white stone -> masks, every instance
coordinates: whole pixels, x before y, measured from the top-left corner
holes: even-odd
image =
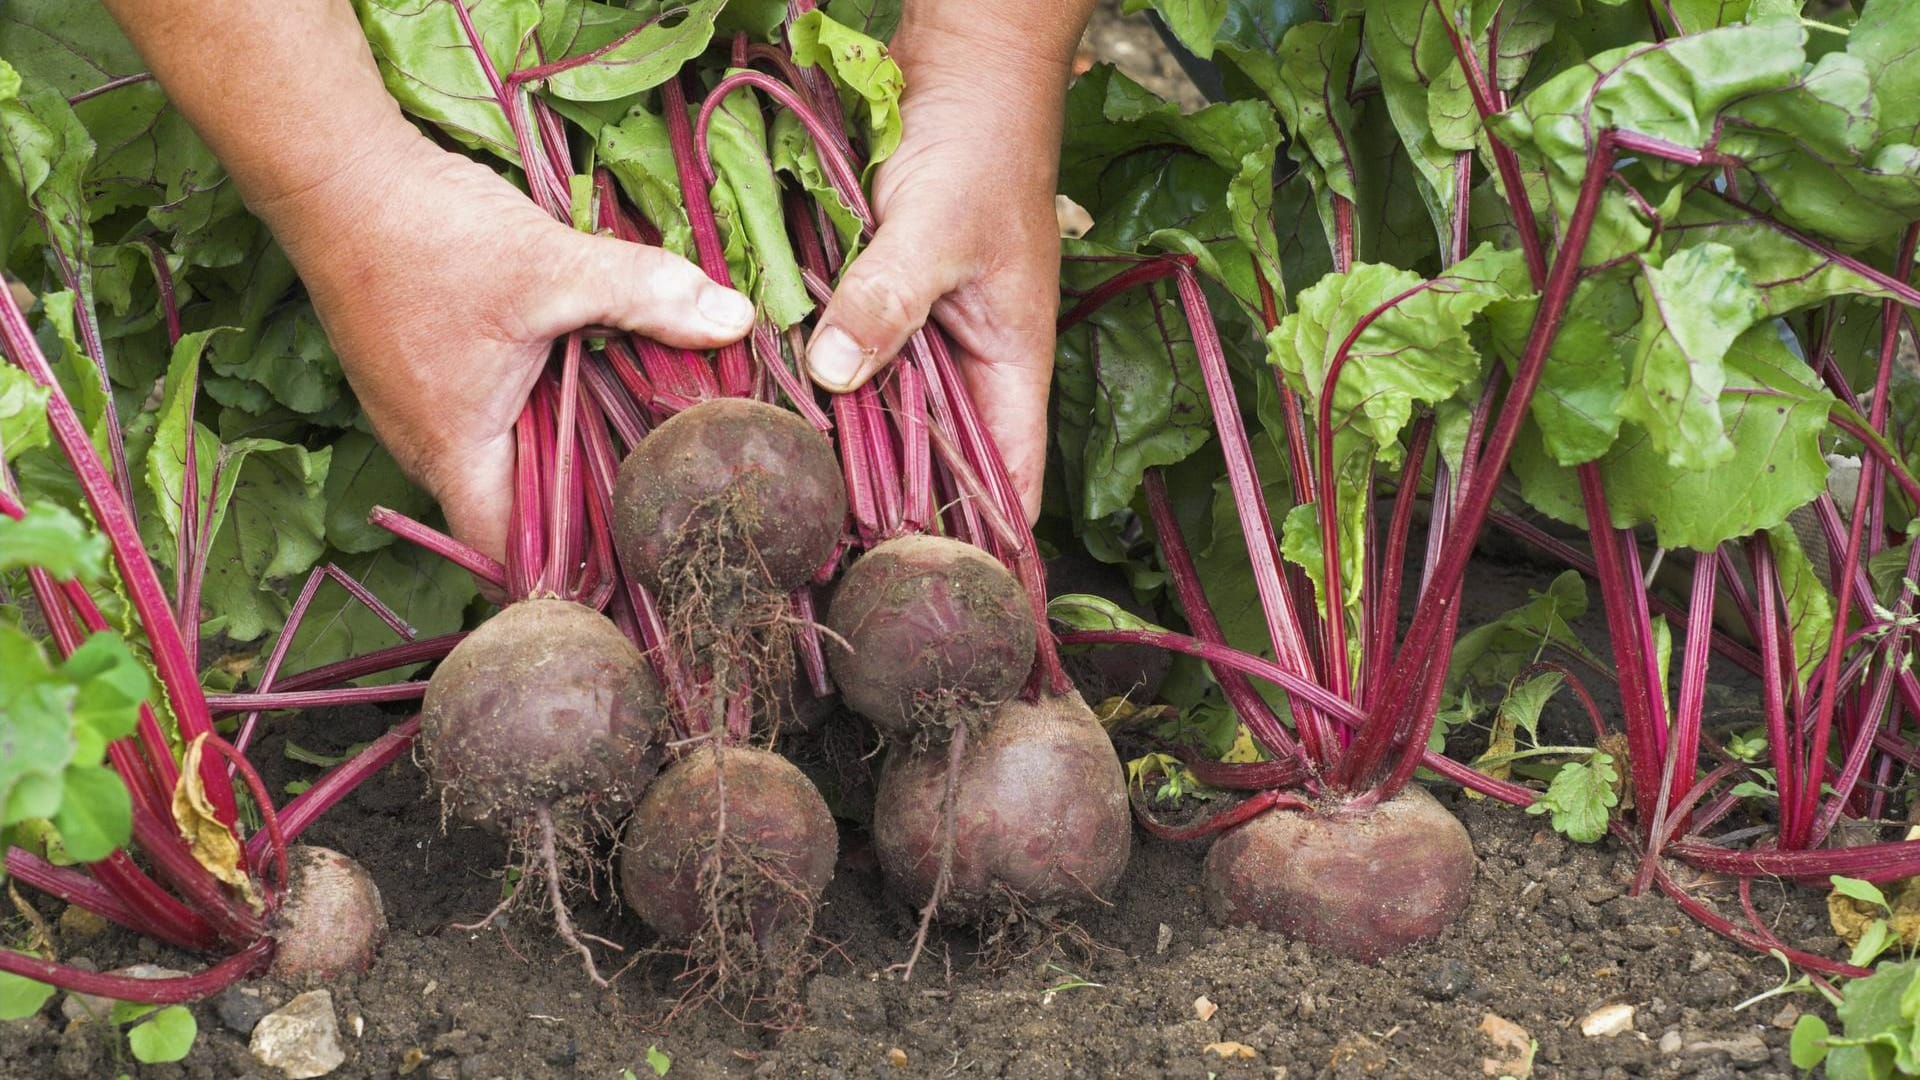
[[[1631,1004],[1617,1003],[1599,1008],[1590,1013],[1580,1021],[1580,1029],[1583,1035],[1590,1038],[1611,1037],[1632,1030],[1635,1010]]]
[[[291,1080],[307,1080],[328,1075],[345,1062],[332,997],[327,990],[315,990],[297,996],[280,1009],[263,1017],[252,1033],[250,1048],[252,1056],[264,1066],[278,1069]]]

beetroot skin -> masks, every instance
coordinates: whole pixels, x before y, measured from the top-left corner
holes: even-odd
[[[291,981],[330,982],[369,970],[389,931],[379,892],[367,871],[347,856],[323,847],[304,845],[289,849],[289,885],[286,900],[275,914],[272,931],[276,946],[270,973],[275,977]]]
[[[622,566],[649,590],[673,598],[668,579],[676,577],[675,564],[693,560],[704,566],[762,567],[773,591],[787,593],[808,581],[833,553],[842,531],[848,503],[841,471],[831,442],[798,416],[775,406],[743,398],[705,401],[670,418],[643,439],[618,469],[612,528]]]
[[[630,821],[620,856],[621,891],[629,906],[664,940],[677,946],[692,943],[714,924],[745,916],[755,942],[764,945],[785,927],[810,927],[813,908],[831,878],[837,856],[837,831],[819,791],[794,764],[772,752],[740,747],[706,747],[673,764],[653,783]],[[702,890],[701,866],[718,855],[725,877]],[[724,838],[720,838],[720,781],[726,792]]]
[[[1036,642],[1032,612],[1019,582],[997,560],[973,545],[939,536],[911,535],[886,541],[864,554],[842,575],[826,623],[840,641],[829,635],[826,648],[831,672],[846,702],[887,736],[901,738],[917,733],[926,722],[952,724],[955,707],[985,714],[1013,695],[1025,681],[1032,667]]]
[[[1459,821],[1421,788],[1409,785],[1399,796],[1368,811],[1348,816],[1320,816],[1285,810],[1269,811],[1219,837],[1210,851],[1203,870],[1207,905],[1216,922],[1226,925],[1249,924],[1319,946],[1348,959],[1371,963],[1438,934],[1461,914],[1467,904],[1476,864],[1468,834]]]
[[[1032,906],[1068,906],[1106,897],[1127,865],[1132,829],[1124,772],[1106,733],[1077,693],[1032,702],[1009,700],[963,749],[954,802],[957,819],[951,881],[938,911],[944,920],[979,922],[1011,897]],[[873,833],[879,861],[891,885],[914,905],[926,904],[938,878],[945,835],[943,810],[949,754],[943,746],[913,751],[901,745],[888,754],[875,801]]]
[[[622,806],[637,798],[658,769],[662,697],[653,673],[640,652],[607,617],[566,599],[535,599],[510,605],[457,645],[431,678],[423,704],[421,741],[428,770],[450,811],[475,824],[512,825],[542,807],[560,812],[588,804]]]

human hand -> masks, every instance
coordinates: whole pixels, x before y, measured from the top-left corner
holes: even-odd
[[[1059,240],[1054,198],[1068,54],[1026,53],[1006,41],[964,48],[950,29],[915,32],[904,24],[891,49],[906,78],[901,146],[876,172],[873,203],[879,226],[871,244],[848,266],[808,346],[807,365],[814,380],[834,392],[855,388],[884,367],[931,314],[952,338],[969,391],[1005,461],[1030,520],[1038,516],[1047,442],[1047,412],[1058,296]]]
[[[695,265],[664,250],[582,233],[556,221],[488,167],[444,150],[405,125],[316,186],[252,200],[298,269],[374,432],[407,474],[439,501],[455,537],[498,559],[504,556],[513,489],[514,425],[557,337],[586,326],[609,326],[645,334],[671,345],[704,350],[739,339],[750,329],[754,312],[748,298],[714,283]]]

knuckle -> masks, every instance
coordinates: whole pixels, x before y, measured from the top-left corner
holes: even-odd
[[[887,268],[876,268],[869,272],[853,276],[844,281],[839,291],[843,303],[887,333],[895,334],[903,332],[920,321],[928,305],[904,276]],[[863,342],[869,345],[879,344],[874,342]]]

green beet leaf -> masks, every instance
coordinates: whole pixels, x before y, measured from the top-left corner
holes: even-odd
[[[881,41],[837,21],[817,8],[802,15],[792,25],[790,42],[796,64],[818,66],[827,72],[843,93],[858,103],[868,122],[868,165],[877,165],[891,156],[901,143],[903,126],[899,105],[905,78]]]
[[[617,123],[606,124],[600,129],[596,145],[596,159],[613,174],[622,191],[663,236],[662,247],[691,259],[694,249],[665,120],[636,103]]]
[[[1184,114],[1109,67],[1098,67],[1077,81],[1069,95],[1066,135],[1062,150],[1060,191],[1091,213],[1095,223],[1084,242],[1120,252],[1164,251],[1207,252],[1201,269],[1225,284],[1244,308],[1258,312],[1261,298],[1253,275],[1255,261],[1271,283],[1280,281],[1279,243],[1272,230],[1273,164],[1282,135],[1270,109],[1257,101],[1238,101]]]
[[[696,0],[670,9],[634,10],[607,4],[575,2],[545,5],[539,28],[543,62],[584,61],[546,78],[545,87],[558,97],[580,102],[601,102],[628,98],[659,85],[679,72],[682,65],[704,51],[714,35],[715,21],[727,0]],[[534,66],[530,57],[519,66]]]
[[[1623,418],[1638,422],[1673,469],[1695,472],[1726,462],[1735,452],[1720,415],[1719,399],[1726,382],[1724,361],[1730,345],[1760,317],[1761,299],[1730,248],[1706,243],[1682,251],[1660,266],[1646,266],[1640,281],[1644,307],[1637,351],[1620,409]]]
[[[434,500],[404,476],[396,462],[380,443],[365,432],[347,431],[335,442],[323,492],[325,511],[325,538],[330,545],[345,552],[365,552],[388,546],[395,539],[392,533],[371,524],[367,519],[374,506],[385,507],[417,518],[432,512]]]
[[[1631,427],[1599,462],[1615,527],[1652,526],[1660,546],[1706,551],[1727,540],[1781,525],[1790,513],[1823,492],[1829,466],[1819,446],[1833,401],[1804,363],[1788,350],[1774,324],[1761,324],[1737,339],[1725,356],[1726,386],[1720,394],[1719,411],[1734,453],[1718,466],[1694,472],[1676,471],[1643,430]],[[1536,431],[1524,429],[1511,463],[1526,502],[1552,517],[1584,527],[1586,518],[1574,473],[1549,459]]]
[[[16,520],[0,514],[0,571],[37,567],[45,570],[57,580],[96,579],[104,573],[107,547],[104,537],[88,529],[82,521],[63,507],[53,504],[29,506],[24,517]]]
[[[470,574],[450,562],[403,542],[356,554],[330,550],[325,557],[370,590],[422,638],[461,630],[465,610],[478,594]],[[400,642],[390,627],[334,583],[322,584],[288,651],[285,670],[290,672],[306,670]],[[418,668],[406,668],[373,676],[361,682],[371,684],[401,681]]]
[[[1297,307],[1268,337],[1269,357],[1313,408],[1318,409],[1341,346],[1368,315],[1385,308],[1354,340],[1332,390],[1331,414],[1334,424],[1366,436],[1383,462],[1396,463],[1400,458],[1399,435],[1412,418],[1415,405],[1433,405],[1453,397],[1482,377],[1486,363],[1468,328],[1478,314],[1494,302],[1526,296],[1525,273],[1517,253],[1484,247],[1431,283],[1414,273],[1381,264],[1359,264],[1346,274],[1328,276],[1298,296]]]
[[[519,163],[519,153],[511,127],[463,27],[456,5],[439,0],[354,0],[354,5],[388,90],[408,113],[438,127],[462,145],[486,151],[510,163]],[[483,4],[464,5],[496,74],[502,79],[519,68],[532,52],[533,37],[542,17],[538,0],[492,0]]]
[[[1059,420],[1055,432],[1063,454],[1069,499],[1080,521],[1104,518],[1131,505],[1146,469],[1180,462],[1211,439],[1211,414],[1187,325],[1160,295],[1135,289],[1116,298],[1060,337],[1055,378]],[[1088,286],[1116,272],[1114,263],[1068,264],[1068,282]]]
[[[744,262],[734,266],[739,281],[748,285],[752,296],[767,317],[782,329],[794,325],[814,308],[785,227],[784,207],[769,150],[766,126],[754,90],[743,88],[735,91],[711,114],[708,143],[719,179],[715,186],[714,203],[730,252],[738,243]]]

